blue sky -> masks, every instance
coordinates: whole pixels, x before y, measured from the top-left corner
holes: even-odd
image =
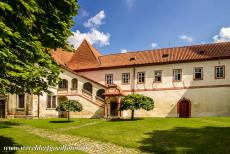
[[[74,18],[75,24],[71,29],[75,35],[68,39],[76,48],[83,38],[87,38],[102,54],[119,53],[122,49],[124,53],[126,50],[131,51],[160,48],[197,44],[217,42],[226,41],[230,41],[230,0],[79,0],[80,9],[78,15]]]

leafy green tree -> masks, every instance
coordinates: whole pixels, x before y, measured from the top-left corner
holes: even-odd
[[[49,86],[55,86],[58,82],[58,76],[60,71],[55,61],[50,57],[51,49],[61,48],[70,49],[66,41],[71,34],[70,27],[74,24],[72,19],[77,13],[78,7],[77,0],[1,0],[0,3],[0,93],[4,94],[9,93],[22,93],[39,94],[43,91],[46,92]]]
[[[68,122],[70,122],[70,117],[69,113],[72,112],[79,112],[83,110],[83,108],[81,104],[80,105],[79,101],[73,100],[67,100],[63,102],[62,102],[57,106],[56,110],[59,111],[66,111],[67,113]]]
[[[122,98],[121,103],[122,101],[120,108],[120,110],[131,110],[131,118],[133,121],[134,117],[134,111],[136,110],[143,109],[148,111],[153,109],[154,107],[154,102],[152,98],[139,94],[132,94],[128,95]]]

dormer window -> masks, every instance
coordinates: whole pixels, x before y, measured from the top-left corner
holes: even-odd
[[[132,61],[136,59],[137,58],[134,57],[130,58],[130,61]]]
[[[198,54],[202,55],[206,52],[202,50],[201,51],[197,51]]]
[[[169,57],[169,54],[164,54],[163,53],[162,58],[166,58]]]

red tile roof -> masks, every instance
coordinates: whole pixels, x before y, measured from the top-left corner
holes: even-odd
[[[70,60],[68,64],[68,68],[69,67],[74,70],[77,69],[81,69],[83,65],[85,68],[92,67],[99,67],[100,65],[99,57],[102,55],[93,47],[92,46],[88,41],[84,39],[80,46],[78,48],[75,53]]]
[[[57,63],[61,65],[65,65],[69,62],[72,57],[74,53],[75,52],[68,52],[61,49],[59,49],[55,50],[52,54],[52,56],[56,61]]]
[[[194,61],[201,61],[217,59],[226,58],[230,58],[230,42],[216,43],[211,44],[197,45],[180,47],[170,48],[166,48],[154,50],[150,50],[131,52],[115,54],[105,55],[103,56],[95,49],[85,40],[84,40],[80,47],[76,51],[67,65],[69,68],[75,71],[82,71],[98,69],[105,69],[121,67],[128,67],[134,65],[155,65],[169,63],[191,62]],[[129,60],[133,58],[135,60]]]

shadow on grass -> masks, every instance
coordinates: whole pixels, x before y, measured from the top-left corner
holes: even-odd
[[[66,121],[49,121],[49,123],[70,123],[75,121],[68,121],[70,122]]]
[[[0,153],[2,154],[6,153],[7,154],[15,154],[17,150],[18,149],[11,148],[13,149],[8,149],[11,147],[21,147],[21,145],[17,144],[13,139],[8,137],[0,136]]]
[[[193,128],[177,127],[171,130],[167,130],[155,131],[151,133],[147,133],[145,134],[149,137],[144,139],[140,142],[141,144],[140,151],[145,152],[164,153],[197,153],[208,154],[212,153],[225,154],[230,153],[230,128],[228,127],[211,127]]]
[[[128,121],[136,121],[143,120],[143,118],[136,118],[132,120],[133,119],[122,119],[116,118],[118,119],[109,119],[108,121],[112,122],[116,122],[125,121],[123,122]]]
[[[0,129],[6,128],[10,128],[12,126],[21,125],[18,123],[7,121],[0,121]]]

